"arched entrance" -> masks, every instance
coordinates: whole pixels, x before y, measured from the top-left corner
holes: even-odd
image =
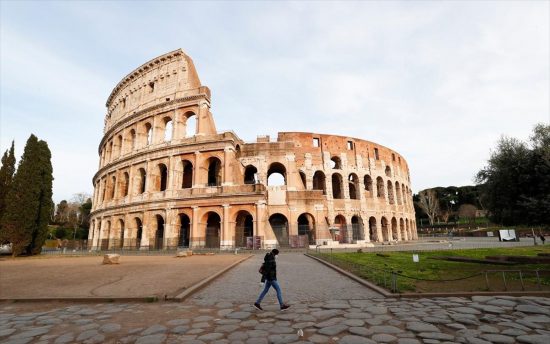
[[[156,215],[156,220],[157,228],[156,226],[155,236],[154,249],[158,250],[162,250],[164,246],[164,231],[165,223],[163,217],[160,215]]]
[[[315,219],[311,214],[307,213],[302,213],[298,218],[298,235],[301,236],[307,237],[307,242],[311,245],[315,245]]]
[[[383,241],[389,241],[389,227],[388,220],[384,217],[382,217],[381,221],[382,233],[383,237]]]
[[[405,229],[404,220],[401,218],[399,222],[401,236],[401,240],[405,241],[406,239],[407,241],[408,237]]]
[[[369,234],[370,240],[371,242],[378,241],[377,226],[376,220],[375,217],[370,217],[369,220]]]
[[[253,218],[251,214],[247,211],[241,210],[237,214],[235,222],[235,247],[238,247],[252,249],[258,247],[254,247],[253,236],[254,236],[253,229]]]
[[[360,216],[354,215],[351,220],[352,226],[352,239],[355,241],[360,240],[364,240],[364,230],[363,221]]]
[[[390,240],[398,240],[398,232],[397,221],[395,217],[393,217],[391,221],[391,236]]]
[[[190,237],[190,221],[189,217],[185,214],[180,214],[179,217],[180,224],[178,242],[178,247],[189,247]]]
[[[119,236],[118,241],[119,241],[115,247],[122,248],[125,246],[124,240],[125,242],[125,237],[124,233],[125,229],[125,225],[123,220],[119,220]]]
[[[220,237],[221,221],[220,216],[214,212],[210,212],[205,215],[206,219],[206,228],[205,232],[206,236],[205,241],[205,248],[220,248]]]
[[[337,215],[335,218],[334,222],[334,226],[338,229],[338,233],[335,235],[334,240],[338,241],[341,243],[348,243],[349,241],[349,237],[347,229],[347,225],[345,217],[342,215]]]
[[[140,249],[141,245],[142,233],[143,229],[141,220],[139,218],[135,218],[136,228],[137,230],[136,235],[136,239],[135,245],[136,249]]]
[[[218,158],[214,157],[211,157],[208,161],[208,178],[207,185],[210,186],[219,186],[221,185],[222,177],[222,166],[221,162]]]
[[[274,233],[279,246],[282,247],[289,247],[288,219],[283,215],[278,213],[270,216],[269,222]]]

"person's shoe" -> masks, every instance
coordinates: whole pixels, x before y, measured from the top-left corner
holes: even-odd
[[[281,311],[283,311],[289,308],[290,306],[286,304],[284,304],[280,307]]]
[[[253,307],[254,305],[254,309],[255,308],[259,310],[263,310],[263,309],[260,305],[259,303],[254,303]]]

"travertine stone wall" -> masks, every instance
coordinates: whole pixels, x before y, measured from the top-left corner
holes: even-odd
[[[149,61],[125,77],[113,90],[107,101],[104,134],[99,146],[99,168],[93,179],[94,189],[89,245],[94,249],[122,248],[163,249],[185,246],[192,247],[229,248],[240,247],[267,248],[281,246],[301,247],[305,245],[360,246],[375,242],[411,240],[417,239],[408,165],[403,157],[393,150],[372,142],[349,137],[311,133],[281,132],[275,141],[265,136],[252,143],[245,143],[232,132],[217,132],[210,109],[210,90],[201,84],[192,61],[182,50],[176,50]],[[274,186],[274,175],[280,175],[280,181]]]

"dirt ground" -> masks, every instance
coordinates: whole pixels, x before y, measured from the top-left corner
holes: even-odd
[[[85,257],[56,257],[0,259],[0,298],[4,299],[19,298],[54,298],[117,297],[145,297],[156,296],[161,298],[165,295],[172,297],[239,260],[245,257],[243,255],[225,255],[195,256],[183,258],[176,258],[172,256],[121,256],[119,265],[102,265],[103,256]]]

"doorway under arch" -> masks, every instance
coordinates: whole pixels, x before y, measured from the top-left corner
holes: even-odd
[[[376,220],[375,217],[370,217],[369,220],[369,237],[371,242],[378,241],[377,226]]]
[[[206,219],[206,223],[205,236],[206,234],[205,243],[205,248],[220,248],[220,242],[221,222],[221,218],[216,212],[210,212],[205,215]]]
[[[282,247],[289,247],[288,221],[286,217],[279,213],[277,213],[270,216],[269,222],[274,233],[279,246]]]
[[[235,224],[235,247],[247,248],[251,249],[254,248],[254,244],[253,240],[254,232],[253,217],[248,211],[242,210],[237,213]]]
[[[353,241],[362,240],[364,240],[364,228],[363,221],[361,217],[357,215],[356,215],[351,218],[352,229],[352,237]]]
[[[178,247],[189,247],[190,239],[190,225],[191,223],[189,217],[185,214],[180,214],[179,217],[180,226],[179,230],[178,243]]]
[[[307,241],[310,245],[314,245],[316,236],[315,224],[315,220],[312,214],[304,213],[299,216],[297,221],[298,223],[298,236],[307,236]]]
[[[164,247],[164,233],[165,225],[164,218],[160,215],[156,215],[156,222],[157,226],[155,232],[154,245],[154,249],[157,250],[162,250]]]

